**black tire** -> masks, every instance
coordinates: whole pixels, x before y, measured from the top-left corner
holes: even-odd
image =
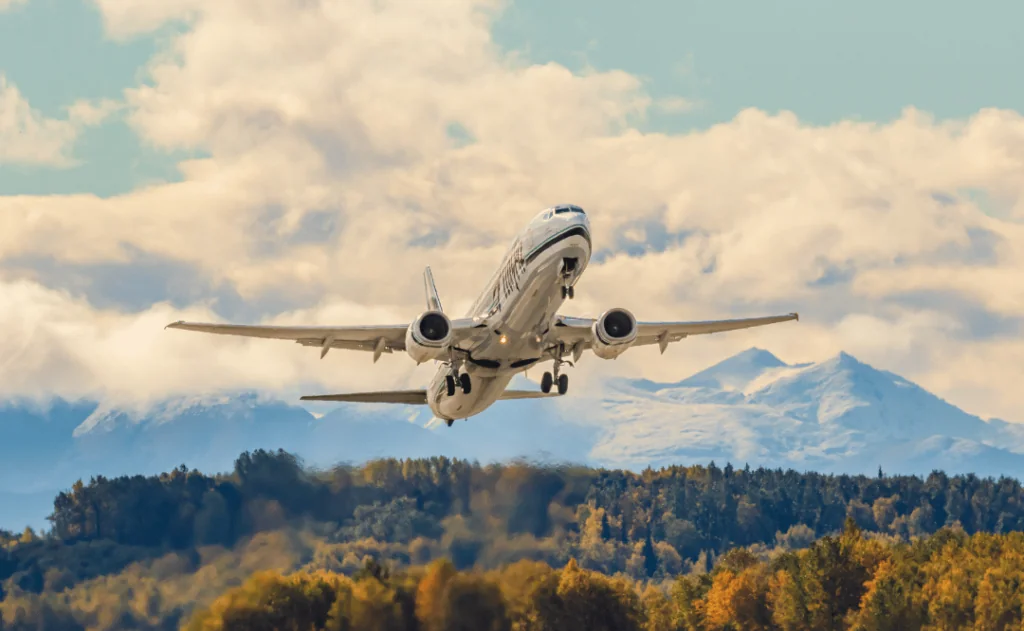
[[[551,372],[545,372],[542,377],[541,382],[541,388],[542,392],[546,393],[550,393],[553,383],[553,378]]]
[[[455,384],[455,378],[451,375],[447,375],[446,378],[447,396],[454,396],[456,387]]]
[[[573,299],[574,297],[574,287],[571,286],[567,288],[567,295],[569,299]]]
[[[462,373],[460,376],[460,383],[463,393],[467,395],[471,393],[472,385],[471,378],[468,373]]]
[[[564,285],[561,289],[561,296],[563,300],[567,298],[568,296],[568,290]]]
[[[564,395],[566,393],[568,386],[568,375],[564,374],[559,376],[558,383],[558,391],[560,395]]]
[[[447,426],[450,427],[453,425],[454,421],[453,419],[447,419],[446,422]]]

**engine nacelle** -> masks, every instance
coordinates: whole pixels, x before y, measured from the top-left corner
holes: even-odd
[[[420,315],[408,328],[405,339],[406,352],[419,364],[431,360],[448,358],[445,349],[450,345],[452,338],[452,326],[450,320],[444,313],[437,311],[427,311]]]
[[[622,308],[615,308],[607,311],[592,324],[593,342],[593,351],[596,356],[603,359],[615,359],[629,348],[635,341],[637,337],[637,325],[636,320],[632,313]]]

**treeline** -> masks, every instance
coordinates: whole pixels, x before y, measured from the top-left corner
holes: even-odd
[[[354,577],[371,561],[391,568],[395,576],[445,558],[460,572],[484,572],[528,561],[559,569],[573,560],[579,568],[642,583],[660,583],[721,568],[728,551],[741,547],[759,558],[804,550],[823,537],[842,532],[848,520],[868,537],[907,541],[949,527],[967,534],[1024,531],[1024,493],[1019,482],[933,473],[927,477],[839,476],[710,465],[633,472],[514,463],[487,466],[444,458],[380,461],[319,471],[306,469],[292,454],[259,451],[241,454],[230,473],[212,476],[181,468],[161,475],[81,480],[55,499],[51,532],[0,533],[0,608],[8,624],[19,611],[41,624],[57,615],[92,629],[173,629],[199,605],[258,571],[328,573]]]
[[[417,460],[378,460],[359,467],[340,466],[324,472],[306,471],[290,453],[258,451],[240,455],[230,475],[210,476],[183,468],[159,476],[99,477],[59,495],[54,503],[53,536],[64,542],[105,540],[132,546],[165,546],[178,550],[203,545],[231,545],[244,536],[303,520],[336,525],[335,538],[352,540],[369,537],[393,543],[441,537],[452,517],[481,523],[505,533],[540,538],[598,528],[601,540],[629,544],[650,540],[667,543],[684,559],[694,560],[703,552],[717,554],[736,546],[775,542],[776,533],[808,528],[817,536],[840,530],[849,515],[861,529],[907,536],[927,534],[957,523],[968,533],[1024,531],[1024,491],[1016,478],[982,479],[972,475],[951,477],[936,471],[925,479],[908,476],[890,477],[840,476],[790,471],[709,466],[675,467],[635,473],[570,467],[554,468],[519,463],[484,466],[443,457]],[[467,552],[456,565],[472,566],[475,556]]]
[[[373,563],[352,578],[328,572],[291,574],[260,573],[194,614],[187,628],[191,631],[270,629],[348,630],[353,629],[530,631],[535,630],[584,631],[869,630],[972,629],[978,631],[1022,629],[1024,598],[1024,537],[1020,535],[967,534],[952,528],[910,544],[892,544],[864,537],[851,518],[841,536],[826,536],[800,552],[780,552],[763,559],[740,547],[723,556],[712,572],[677,577],[663,586],[646,585],[581,569],[573,559],[560,571],[538,562],[521,561],[494,572],[458,572],[447,560],[393,574]]]

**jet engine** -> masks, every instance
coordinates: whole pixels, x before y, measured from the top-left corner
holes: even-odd
[[[443,313],[439,311],[426,311],[410,324],[405,337],[406,352],[419,364],[430,360],[443,359],[447,357],[446,350],[452,339],[452,327],[449,318]]]
[[[635,342],[637,335],[637,325],[635,317],[627,309],[615,308],[607,311],[592,324],[593,342],[593,351],[596,356],[603,359],[615,359],[624,352]]]

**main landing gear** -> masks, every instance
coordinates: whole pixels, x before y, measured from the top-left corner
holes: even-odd
[[[471,393],[472,387],[471,376],[467,373],[458,374],[457,369],[452,374],[446,375],[446,387],[448,396],[454,396],[456,391],[456,386],[460,387],[463,393],[467,395]]]
[[[567,391],[568,385],[568,375],[564,374],[560,374],[560,367],[563,362],[555,361],[553,372],[545,372],[542,377],[541,382],[541,389],[545,394],[550,392],[553,385],[557,384],[557,390],[560,395],[564,395]]]
[[[574,287],[570,285],[568,286],[562,286],[561,291],[562,299],[574,299]]]

